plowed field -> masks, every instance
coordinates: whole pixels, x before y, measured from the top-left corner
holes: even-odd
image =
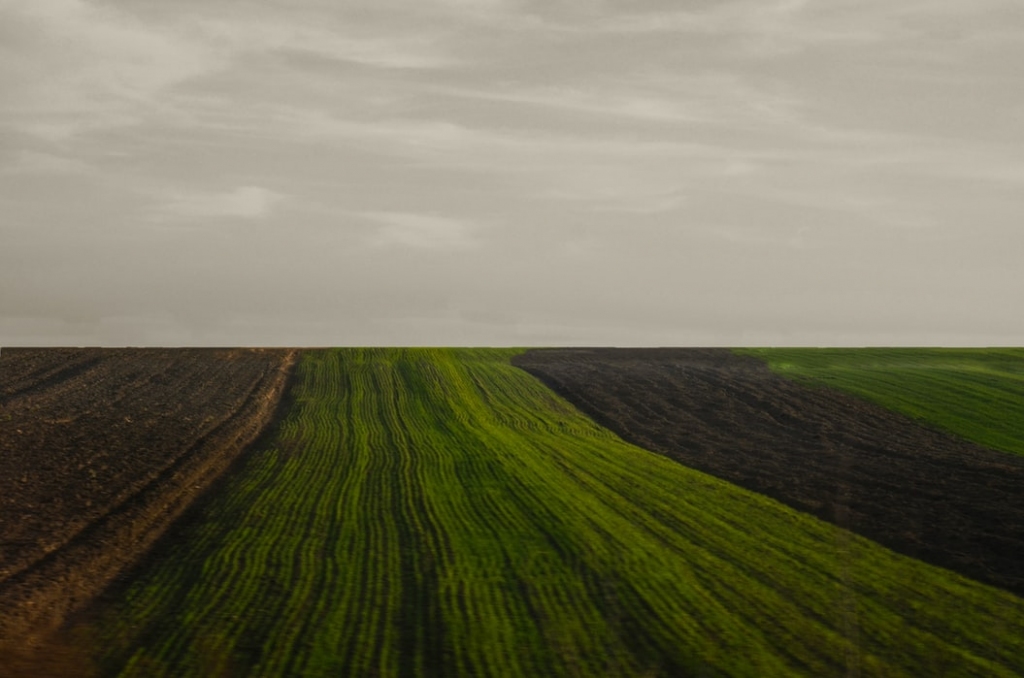
[[[88,600],[142,553],[183,509],[265,427],[278,402],[295,356],[292,351],[195,349],[4,349],[0,358],[0,640],[23,642],[61,622],[69,612]]]
[[[835,389],[806,387],[772,372],[763,362],[722,349],[540,349],[513,358],[513,363],[535,375],[586,413],[628,441],[851,530],[900,552],[1024,596],[1024,456],[988,449]]]

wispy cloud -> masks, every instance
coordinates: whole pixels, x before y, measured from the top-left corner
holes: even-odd
[[[13,161],[8,165],[0,168],[0,172],[11,174],[78,174],[87,172],[91,169],[89,165],[75,158],[43,152],[28,150],[22,150],[14,156]]]
[[[477,245],[473,226],[464,220],[422,214],[395,212],[367,212],[360,215],[376,223],[376,228],[369,240],[370,244],[376,247],[402,247],[422,250],[455,251],[470,249]]]
[[[203,18],[197,22],[201,32],[208,40],[235,54],[270,52],[276,51],[306,53],[337,61],[393,69],[430,69],[453,65],[457,61],[444,51],[436,39],[419,32],[354,33],[346,31],[344,26],[327,27],[312,20],[282,22],[279,17],[271,15],[262,17]]]
[[[382,26],[345,21],[345,13],[289,13],[282,10],[255,10],[243,16],[229,15],[212,3],[189,16],[161,13],[143,19],[147,8],[83,0],[6,0],[0,4],[0,88],[4,93],[0,121],[48,141],[65,142],[83,133],[152,122],[178,107],[191,105],[180,86],[240,68],[252,69],[252,57],[272,53],[310,54],[328,60],[388,69],[432,69],[454,64],[457,60],[423,27]]]
[[[476,99],[539,107],[591,115],[619,117],[635,121],[648,122],[693,122],[703,119],[687,102],[640,92],[616,91],[614,87],[603,88],[574,86],[493,90],[482,88],[471,90],[444,89],[443,94],[466,99]]]
[[[827,21],[833,12],[807,0],[734,0],[730,2],[713,3],[701,8],[681,9],[667,5],[640,12],[632,8],[606,13],[583,25],[563,24],[557,26],[562,30],[576,33],[587,32],[627,35],[653,35],[686,34],[730,40],[729,47],[734,50],[737,45],[744,48],[748,56],[795,51],[805,46],[825,41],[838,42],[873,42],[884,36],[877,25],[866,26],[857,22],[844,26],[838,22]]]
[[[223,217],[247,219],[254,219],[267,216],[278,202],[285,198],[282,194],[257,186],[241,186],[225,193],[203,194],[180,194],[160,205],[157,214],[159,218],[175,217],[193,219]]]
[[[0,82],[5,90],[4,117],[13,117],[20,128],[51,140],[64,140],[85,129],[134,121],[137,108],[172,86],[217,67],[217,55],[199,42],[177,33],[135,20],[110,5],[99,5],[81,0],[9,0],[0,6],[0,20],[14,36],[4,49],[7,67],[0,67]]]
[[[739,56],[756,57],[791,54],[815,47],[851,46],[952,38],[968,39],[972,36],[1004,35],[1000,13],[1007,19],[1020,7],[1012,0],[979,0],[973,3],[954,0],[915,0],[894,3],[881,0],[814,2],[807,0],[735,0],[731,2],[713,3],[700,9],[657,8],[644,12],[630,9],[603,16],[592,23],[581,26],[559,25],[559,29],[573,32],[594,31],[610,34],[635,34],[660,35],[678,33],[713,37],[726,41],[731,49],[740,48]]]
[[[474,88],[434,88],[426,90],[458,101],[465,99],[506,103],[523,108],[547,109],[549,113],[563,112],[576,117],[580,114],[625,122],[634,125],[634,130],[643,130],[645,125],[654,133],[663,133],[692,128],[696,125],[719,127],[768,129],[780,125],[802,124],[800,118],[805,101],[794,89],[775,82],[767,86],[722,69],[691,73],[681,73],[665,67],[645,64],[627,72],[612,74],[590,74],[588,78],[560,85],[479,85]]]

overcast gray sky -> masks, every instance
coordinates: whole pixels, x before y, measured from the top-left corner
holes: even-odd
[[[1024,344],[1024,6],[1017,0],[784,0],[681,1],[441,0],[0,0],[0,345],[203,345],[707,345]]]

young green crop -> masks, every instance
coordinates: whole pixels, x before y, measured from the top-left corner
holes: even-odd
[[[736,352],[761,358],[776,372],[808,384],[838,388],[988,447],[1024,455],[1024,348],[960,349],[938,348],[883,348],[827,349],[798,348],[794,349],[743,349]]]
[[[802,675],[1016,675],[1024,671],[1024,600],[907,558],[767,499],[629,445],[592,423],[532,377],[508,364],[512,350],[342,349],[306,353],[300,364],[294,404],[275,439],[250,461],[87,629],[104,671],[111,675],[481,676]]]

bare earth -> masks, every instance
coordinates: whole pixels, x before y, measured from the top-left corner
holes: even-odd
[[[10,646],[31,646],[96,595],[142,555],[180,513],[261,433],[273,416],[290,377],[297,352],[286,350],[235,349],[3,349],[0,359],[0,637]]]

